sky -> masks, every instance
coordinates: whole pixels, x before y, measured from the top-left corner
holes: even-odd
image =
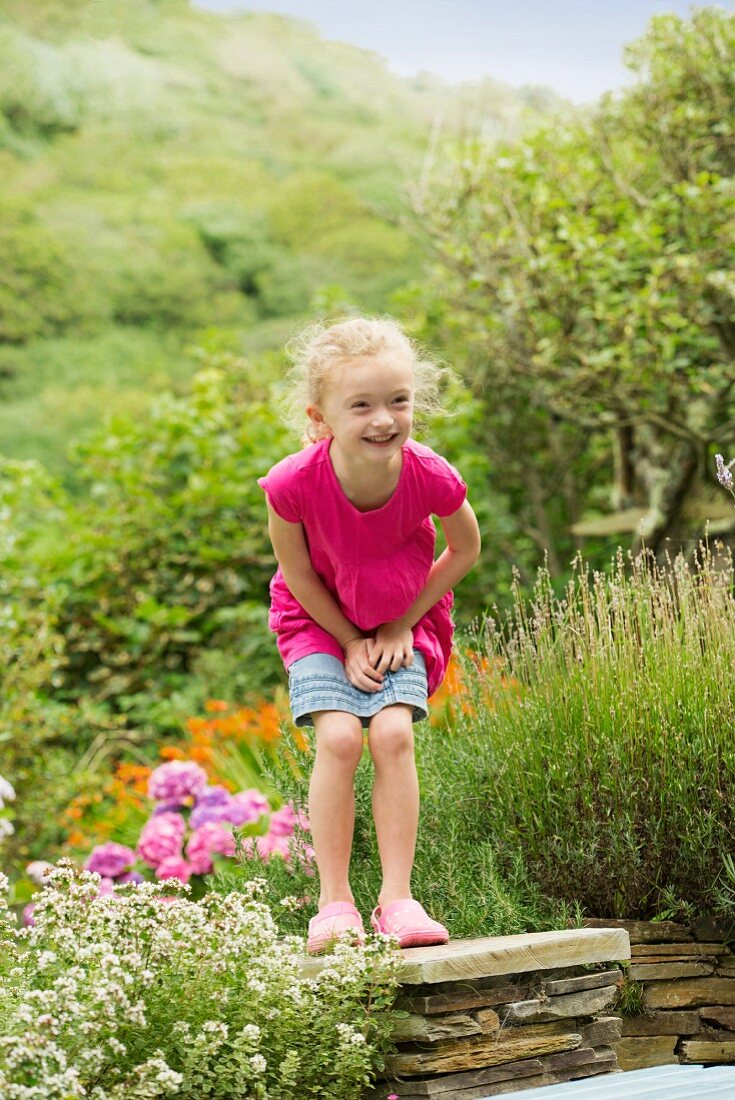
[[[652,14],[671,12],[687,18],[693,7],[689,0],[191,0],[193,7],[220,12],[252,10],[271,11],[306,19],[325,37],[346,42],[379,53],[397,75],[410,76],[425,70],[454,83],[490,77],[515,86],[523,84],[544,84],[576,103],[592,103],[602,92],[620,88],[636,79],[622,62],[623,45],[641,36]],[[733,11],[734,0],[724,0],[711,5]]]

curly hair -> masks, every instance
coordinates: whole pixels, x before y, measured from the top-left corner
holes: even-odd
[[[312,322],[286,344],[286,352],[292,363],[276,393],[276,401],[282,421],[299,434],[303,446],[318,442],[320,438],[331,434],[328,428],[315,425],[305,412],[307,406],[321,403],[333,368],[352,358],[386,353],[411,362],[414,374],[414,426],[422,427],[430,417],[443,410],[448,415],[454,414],[444,409],[440,398],[441,384],[460,381],[452,368],[429,357],[415,340],[409,337],[394,319],[386,315],[375,317],[354,317],[331,324],[320,321]]]

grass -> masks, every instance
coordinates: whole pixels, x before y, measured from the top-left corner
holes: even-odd
[[[693,564],[680,557],[659,567],[647,553],[634,558],[618,553],[608,573],[591,573],[579,557],[565,595],[557,598],[543,570],[531,601],[518,594],[506,617],[488,616],[457,642],[463,680],[441,722],[416,726],[416,753],[421,789],[421,815],[412,887],[414,895],[458,938],[578,926],[584,917],[688,920],[705,913],[735,918],[735,896],[727,873],[735,816],[735,749],[731,733],[735,719],[735,612],[732,554],[703,546]],[[355,778],[357,816],[350,878],[358,907],[366,918],[375,903],[381,879],[371,811],[372,764],[366,751]],[[303,874],[295,879],[277,860],[258,868],[278,896],[294,892],[311,898],[304,910],[286,914],[287,931],[303,931],[316,902],[316,881]],[[272,777],[284,794],[306,808],[310,759],[301,754],[303,775],[296,777],[285,765]],[[252,863],[241,873],[257,873]]]

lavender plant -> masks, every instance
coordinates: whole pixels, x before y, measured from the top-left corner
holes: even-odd
[[[0,899],[0,1091],[3,1100],[118,1100],[175,1096],[180,1099],[241,1097],[268,1100],[328,1096],[349,1100],[371,1083],[389,1045],[400,955],[385,937],[370,937],[363,950],[339,943],[316,978],[302,976],[303,938],[293,936],[279,939],[270,909],[259,900],[260,883],[226,896],[209,894],[196,904],[185,897],[190,887],[176,880],[115,886],[112,896],[99,896],[100,875],[78,869],[64,859],[47,880],[36,903],[33,928],[15,929],[6,901]],[[7,879],[0,875],[0,896],[7,890]]]
[[[719,482],[735,497],[735,491],[733,475],[733,468],[735,465],[735,459],[730,460],[730,462],[726,464],[722,455],[718,453],[715,455],[716,471],[716,475]]]

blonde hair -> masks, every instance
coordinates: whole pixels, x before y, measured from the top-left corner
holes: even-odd
[[[286,352],[293,363],[277,391],[276,400],[283,423],[300,434],[302,446],[307,446],[331,435],[328,428],[315,425],[304,411],[308,405],[321,404],[332,368],[352,358],[387,353],[407,360],[412,364],[414,375],[414,426],[423,426],[430,417],[443,410],[449,416],[456,414],[443,408],[440,396],[442,383],[460,382],[452,368],[429,357],[415,340],[409,337],[395,320],[388,316],[373,317],[354,317],[331,324],[320,321],[312,322],[286,344]]]

